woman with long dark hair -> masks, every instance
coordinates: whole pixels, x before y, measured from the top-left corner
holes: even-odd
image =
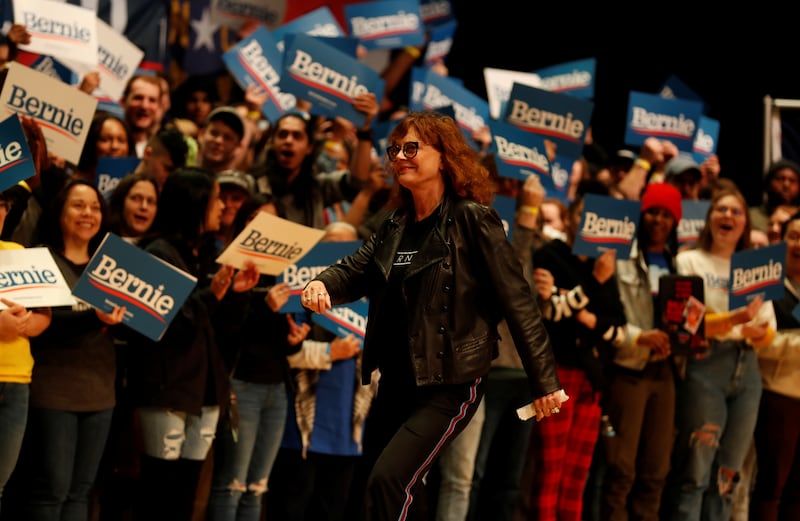
[[[99,157],[126,157],[135,155],[133,138],[126,123],[121,119],[113,114],[103,111],[97,111],[91,121],[84,146],[74,175],[93,183],[95,182],[97,165]]]
[[[130,173],[121,179],[109,197],[109,230],[121,237],[132,242],[136,242],[148,232],[154,221],[158,206],[158,186],[154,176],[147,172]]]
[[[94,483],[108,435],[115,401],[115,348],[109,326],[120,324],[126,309],[121,306],[108,314],[79,301],[72,306],[52,308],[53,315],[50,327],[30,342],[35,362],[31,384],[29,422],[24,456],[25,468],[26,520],[58,520],[87,519],[89,493]],[[69,286],[74,287],[106,232],[106,209],[104,199],[95,186],[84,180],[72,178],[56,196],[42,218],[42,229],[44,241]]]
[[[216,344],[212,318],[222,311],[220,302],[230,288],[237,292],[246,292],[257,282],[258,273],[252,264],[245,270],[236,272],[232,267],[222,266],[214,273],[213,233],[218,229],[224,205],[219,197],[219,186],[211,173],[202,168],[186,167],[177,170],[168,176],[159,199],[159,209],[151,229],[139,244],[148,253],[197,278],[197,284],[159,341],[153,341],[140,335],[130,339],[132,349],[139,352],[139,360],[134,361],[131,378],[133,393],[142,430],[143,452],[141,459],[140,492],[134,506],[135,517],[140,520],[167,519],[187,521],[191,519],[201,468],[212,443],[218,420],[228,401],[229,388],[226,368]]]

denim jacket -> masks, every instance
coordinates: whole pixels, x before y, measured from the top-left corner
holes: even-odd
[[[636,340],[642,331],[653,329],[655,322],[655,312],[653,299],[645,256],[635,243],[630,259],[617,259],[616,264],[616,278],[627,321],[625,328],[626,332],[615,345],[617,349],[613,360],[614,364],[629,369],[640,371],[644,369],[648,362],[663,359],[652,353],[650,348],[636,344]],[[671,265],[671,271],[674,272],[674,263],[671,255],[667,251],[666,256]]]

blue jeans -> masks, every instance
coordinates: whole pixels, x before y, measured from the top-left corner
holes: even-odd
[[[519,484],[522,474],[533,421],[520,421],[516,412],[517,407],[530,402],[531,396],[527,378],[514,376],[514,370],[505,368],[491,368],[489,375],[489,386],[483,401],[485,402],[485,417],[476,459],[471,491],[469,519],[490,519],[512,521],[519,492]]]
[[[195,461],[204,461],[213,441],[219,416],[219,406],[203,406],[200,417],[171,409],[156,407],[141,407],[136,410],[140,420],[144,454],[155,458],[174,461],[182,458]]]
[[[440,456],[440,464],[441,480],[437,506],[436,521],[464,521],[467,517],[470,504],[470,494],[477,453],[485,417],[485,398],[479,405],[475,414],[466,427],[452,442]]]
[[[48,409],[31,408],[29,412],[29,424],[28,431],[30,443],[26,450],[26,456],[30,456],[31,471],[30,496],[26,509],[28,521],[85,521],[88,517],[88,496],[94,483],[107,440],[112,418],[112,409],[95,412],[72,412]]]
[[[28,415],[29,384],[5,382],[0,382],[0,498],[2,498],[3,489],[15,467],[22,444]]]
[[[674,475],[677,488],[671,520],[683,520],[730,521],[733,490],[753,436],[762,389],[762,382],[756,354],[741,341],[713,341],[706,358],[688,360],[685,380],[679,390],[678,416],[679,438],[676,447],[677,460]],[[713,472],[715,478],[714,486],[710,486]]]
[[[207,511],[209,521],[259,521],[262,495],[267,491],[268,478],[282,441],[288,405],[285,384],[258,384],[232,379],[232,390],[236,395],[239,417],[238,441],[234,440],[230,426],[222,421],[215,448],[215,465]]]

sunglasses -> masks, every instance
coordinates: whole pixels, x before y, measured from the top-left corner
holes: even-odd
[[[406,159],[413,159],[417,154],[421,143],[414,141],[404,143],[402,146],[398,145],[394,145],[390,146],[386,149],[389,160],[393,162],[397,159],[398,154],[402,151]]]

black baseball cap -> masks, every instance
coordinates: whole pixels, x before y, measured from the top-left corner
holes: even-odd
[[[237,133],[240,139],[244,138],[245,130],[244,123],[242,118],[236,110],[236,109],[230,106],[222,106],[213,110],[206,119],[206,125],[213,121],[220,121],[230,127],[233,131]]]

